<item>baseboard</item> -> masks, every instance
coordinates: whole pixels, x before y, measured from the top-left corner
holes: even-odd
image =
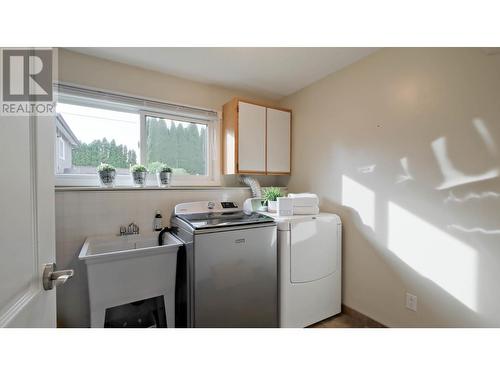
[[[341,305],[342,313],[347,315],[351,317],[353,319],[360,322],[364,327],[369,328],[387,328],[386,326],[367,316],[362,313],[343,304]]]

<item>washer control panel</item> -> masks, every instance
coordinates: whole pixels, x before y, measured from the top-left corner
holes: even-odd
[[[241,211],[237,203],[230,201],[201,201],[199,202],[190,202],[178,204],[175,207],[175,214],[188,214],[205,213],[212,212],[216,213],[233,212]]]
[[[221,205],[223,209],[236,209],[239,207],[233,202],[220,202]]]

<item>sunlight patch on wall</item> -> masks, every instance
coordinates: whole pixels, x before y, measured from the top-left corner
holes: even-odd
[[[448,225],[449,230],[450,229],[456,230],[467,233],[477,233],[489,235],[500,235],[500,229],[485,229],[480,227],[476,227],[466,228],[460,225],[456,224],[455,224]]]
[[[375,230],[375,195],[373,191],[344,175],[342,177],[342,204],[355,210],[360,216],[363,223]]]
[[[409,171],[408,158],[404,157],[400,159],[400,163],[403,171],[403,174],[398,175],[396,181],[397,184],[399,184],[407,181],[414,180],[413,176],[412,176]]]
[[[454,202],[455,203],[463,203],[472,200],[478,200],[492,198],[492,199],[496,199],[500,198],[500,193],[495,192],[491,191],[486,191],[488,192],[476,193],[470,193],[460,198],[456,196],[453,192],[450,192],[447,198],[445,198],[444,203]]]
[[[393,253],[410,267],[420,274],[438,285],[455,298],[472,310],[476,310],[477,256],[475,249],[465,244],[394,203],[389,201],[388,212],[388,247]]]
[[[374,164],[372,165],[368,165],[359,167],[358,170],[359,173],[365,173],[363,174],[369,173],[373,173],[375,171],[376,165]]]
[[[494,156],[497,154],[497,148],[493,138],[490,133],[483,120],[479,118],[475,118],[474,120],[473,118],[473,125],[481,138],[485,144],[486,147],[491,155]]]
[[[445,181],[435,189],[441,190],[469,183],[495,178],[499,175],[498,169],[496,168],[482,174],[474,175],[466,175],[456,168],[448,157],[446,140],[443,136],[432,142],[432,148],[436,158],[439,167]]]

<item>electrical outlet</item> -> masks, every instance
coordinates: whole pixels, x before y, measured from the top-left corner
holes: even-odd
[[[417,310],[417,296],[414,295],[409,293],[406,293],[406,308],[408,309],[416,312]]]

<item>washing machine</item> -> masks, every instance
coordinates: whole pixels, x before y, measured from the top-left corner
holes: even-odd
[[[316,215],[300,215],[281,217],[270,213],[266,215],[273,217],[277,225],[278,230],[279,276],[279,321],[280,327],[296,328],[305,327],[335,315],[341,312],[341,221],[338,215],[330,213],[320,213]]]
[[[179,254],[176,300],[177,314],[176,327],[223,328],[278,328],[278,284],[277,225],[272,218],[258,213],[244,213],[236,202],[203,201],[183,203],[176,205],[171,221],[171,231],[184,242],[185,251]]]

